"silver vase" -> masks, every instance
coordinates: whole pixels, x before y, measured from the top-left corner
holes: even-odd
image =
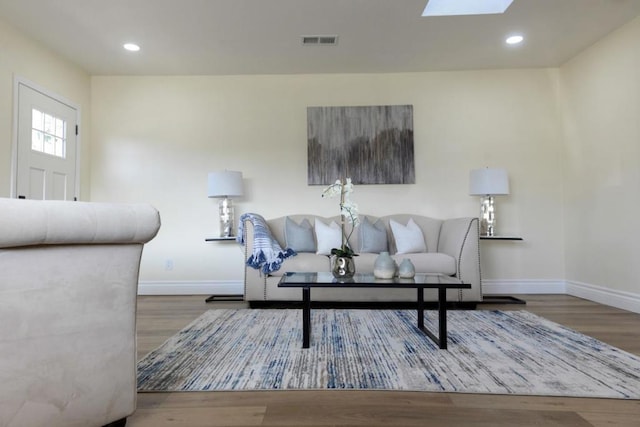
[[[349,279],[353,277],[356,271],[354,259],[352,257],[348,257],[332,256],[332,272],[333,276],[337,279]]]

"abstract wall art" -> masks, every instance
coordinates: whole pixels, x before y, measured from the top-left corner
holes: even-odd
[[[341,178],[351,177],[353,184],[415,184],[414,150],[413,141],[413,107],[409,105],[389,105],[385,106],[307,107],[308,155],[308,185],[328,185]]]

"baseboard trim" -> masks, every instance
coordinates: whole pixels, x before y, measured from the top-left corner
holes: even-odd
[[[640,294],[619,291],[595,285],[574,281],[550,280],[483,280],[483,294],[507,295],[516,294],[565,294],[585,299],[640,314]],[[229,281],[140,281],[138,288],[138,295],[224,295],[243,294],[243,280],[231,280]]]
[[[244,294],[244,285],[242,280],[231,281],[143,281],[139,282],[138,291],[138,295],[223,295]]]
[[[633,312],[640,313],[640,295],[616,290],[595,285],[574,281],[566,281],[567,295],[575,296],[595,302],[614,307]]]
[[[512,294],[566,294],[566,289],[565,282],[558,280],[482,280],[482,294],[495,294],[499,295]]]

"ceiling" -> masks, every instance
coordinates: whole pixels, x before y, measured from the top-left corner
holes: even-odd
[[[0,18],[83,68],[92,75],[181,75],[328,73],[372,73],[558,66],[607,34],[640,14],[640,0],[516,0],[503,15],[421,17],[426,0],[0,0]],[[338,35],[336,46],[302,46],[301,35]],[[524,43],[515,47],[504,44],[505,36],[520,31],[525,37]],[[131,40],[143,48],[137,53],[126,52],[121,46]]]

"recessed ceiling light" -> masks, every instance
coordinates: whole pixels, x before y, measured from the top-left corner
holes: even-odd
[[[499,14],[504,13],[514,0],[485,0],[481,1],[477,0],[428,0],[428,2],[421,16],[441,16],[464,15],[495,14]]]
[[[504,41],[508,44],[513,45],[521,43],[524,39],[522,35],[514,35],[510,36]]]
[[[123,45],[124,49],[125,49],[129,51],[136,52],[140,50],[140,46],[136,44],[132,43],[127,43]]]

